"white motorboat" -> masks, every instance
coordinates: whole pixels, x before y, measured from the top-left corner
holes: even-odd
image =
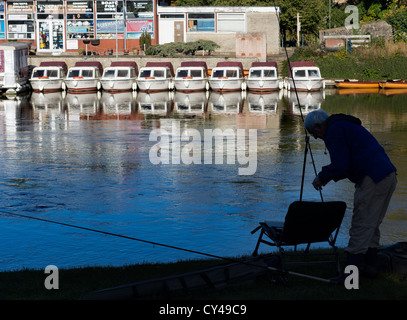
[[[283,88],[283,83],[281,77],[278,76],[278,70],[276,62],[253,62],[246,80],[247,90],[255,92],[261,92],[278,90]]]
[[[214,91],[234,91],[245,90],[245,80],[243,67],[241,62],[237,62],[221,61],[223,62],[218,62],[215,68],[213,68],[211,75],[209,79],[210,88]]]
[[[186,61],[181,63],[181,67],[177,68],[176,73],[174,79],[174,84],[175,90],[180,91],[188,92],[195,91],[204,91],[209,89],[208,76],[208,70],[206,62],[202,61]]]
[[[104,69],[103,74],[100,80],[101,86],[104,91],[113,92],[119,92],[137,90],[137,82],[136,82],[138,71],[138,67],[135,61],[115,61],[111,63],[111,66]]]
[[[65,85],[64,80],[67,74],[67,66],[65,62],[61,61],[45,61],[40,63],[40,66],[34,68],[30,79],[30,83],[32,88],[34,92],[54,92],[58,91],[65,90]]]
[[[145,92],[155,92],[171,90],[173,89],[173,80],[174,74],[173,67],[171,62],[147,62],[145,67],[140,68],[139,75],[137,79],[137,84],[140,91]]]
[[[0,43],[0,91],[11,95],[17,94],[25,91],[30,88],[29,80],[32,69],[28,62],[28,53],[29,47],[27,43],[18,42],[14,43]]]
[[[91,92],[98,91],[101,87],[100,82],[100,78],[103,72],[103,68],[100,62],[96,61],[80,61],[76,62],[74,67],[69,68],[67,76],[65,79],[65,84],[68,92]]]
[[[288,78],[286,80],[285,85],[286,89],[290,90],[305,91],[317,91],[325,88],[325,81],[321,76],[320,69],[311,61],[299,61],[290,63],[289,74]],[[290,76],[292,71],[293,76],[294,77]]]

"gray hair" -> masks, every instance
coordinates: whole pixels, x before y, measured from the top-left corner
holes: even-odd
[[[319,109],[309,113],[306,117],[304,121],[304,125],[307,131],[311,133],[313,133],[314,130],[316,125],[319,125],[323,123],[327,120],[329,116],[324,110],[320,109]]]

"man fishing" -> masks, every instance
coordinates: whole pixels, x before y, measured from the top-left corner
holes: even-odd
[[[328,115],[324,110],[317,110],[308,114],[304,121],[304,125],[307,131],[316,138],[322,138],[329,153],[331,161],[330,165],[324,166],[312,183],[315,189],[319,190],[332,180],[336,181],[347,178],[355,184],[354,205],[351,227],[349,233],[350,237],[348,245],[345,249],[347,256],[346,265],[356,265],[362,274],[369,276],[376,276],[377,270],[375,266],[380,237],[379,227],[385,215],[391,198],[397,184],[396,169],[383,148],[368,130],[363,127],[359,119],[350,115],[338,114]]]

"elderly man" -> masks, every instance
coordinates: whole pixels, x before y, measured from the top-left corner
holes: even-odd
[[[349,233],[350,237],[346,251],[348,255],[347,260],[347,265],[356,265],[360,271],[368,275],[376,275],[375,265],[380,236],[379,227],[386,213],[392,195],[396,187],[397,182],[396,175],[396,170],[383,148],[373,136],[361,125],[361,121],[357,118],[349,115],[339,114],[334,114],[330,116],[323,110],[317,110],[308,114],[304,122],[306,130],[316,138],[322,138],[330,155],[331,163],[323,167],[313,182],[313,186],[318,190],[332,180],[336,181],[347,178],[355,184],[353,217]]]

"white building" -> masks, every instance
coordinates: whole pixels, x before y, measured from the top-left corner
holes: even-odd
[[[274,54],[279,53],[280,42],[278,14],[280,9],[277,7],[189,7],[167,6],[158,6],[157,12],[158,18],[158,26],[159,44],[163,44],[171,42],[189,42],[201,39],[212,40],[221,46],[216,52],[232,53],[236,53],[236,56],[255,56],[262,57],[268,54]]]

